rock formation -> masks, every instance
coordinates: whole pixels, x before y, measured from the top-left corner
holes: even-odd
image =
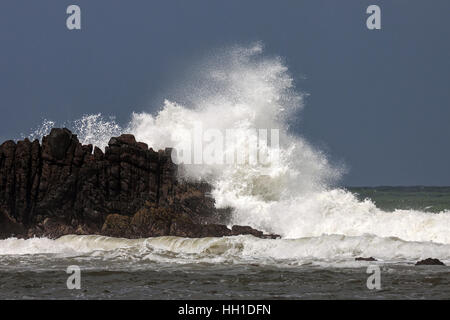
[[[445,266],[445,264],[439,260],[438,259],[428,258],[426,259],[418,261],[415,265],[417,266],[420,265],[441,265]]]
[[[356,256],[355,261],[376,261],[378,260],[372,257],[357,257]]]
[[[134,136],[127,134],[111,138],[104,152],[98,148],[91,145],[82,145],[68,129],[52,129],[50,134],[42,138],[42,144],[37,140],[32,142],[27,139],[18,142],[6,141],[0,147],[0,239],[14,235],[21,237],[46,236],[55,238],[65,234],[101,234],[131,238],[170,235],[193,237],[216,236],[247,234],[264,237],[263,233],[249,227],[237,226],[229,229],[224,225],[231,210],[215,208],[214,199],[208,195],[212,187],[204,182],[189,182],[178,179],[178,166],[171,161],[171,148],[156,152],[144,143],[136,142]]]

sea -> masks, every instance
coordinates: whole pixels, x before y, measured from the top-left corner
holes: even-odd
[[[248,225],[263,231],[280,235],[280,239],[262,239],[249,236],[191,239],[175,237],[163,237],[132,240],[91,235],[83,236],[69,235],[56,239],[41,238],[0,240],[0,299],[450,299],[450,187],[344,187],[341,181],[350,166],[333,160],[331,156],[302,137],[300,118],[308,95],[298,89],[283,59],[265,54],[260,42],[243,47],[238,46],[215,52],[190,68],[189,76],[176,79],[174,87],[183,88],[160,106],[151,106],[149,112],[133,112],[125,125],[101,114],[93,114],[62,124],[47,120],[27,136],[40,139],[52,126],[66,126],[78,135],[80,142],[105,148],[110,137],[130,133],[156,150],[171,147],[178,151],[192,144],[192,131],[205,130],[216,134],[202,141],[214,155],[215,162],[184,164],[181,179],[202,180],[212,184],[212,196],[218,208],[232,208],[229,225]],[[221,162],[217,154],[227,155],[246,150],[251,141],[258,141],[260,129],[277,130],[277,143],[258,144],[258,149],[268,156],[265,161],[247,161],[229,164]],[[233,143],[225,143],[216,137],[230,129],[243,130],[248,134],[238,136]],[[415,266],[416,261],[427,258],[437,258],[447,266]],[[356,261],[356,257],[372,258],[376,261]]]

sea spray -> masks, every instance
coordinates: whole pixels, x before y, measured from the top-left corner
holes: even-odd
[[[190,93],[176,102],[167,100],[159,111],[154,114],[145,113],[133,113],[128,124],[121,127],[113,120],[106,120],[100,115],[90,115],[74,122],[72,129],[78,134],[81,141],[102,147],[106,146],[110,136],[122,133],[133,133],[138,141],[143,141],[155,149],[178,146],[189,143],[191,137],[184,133],[194,131],[194,124],[200,122],[205,129],[212,128],[224,131],[228,129],[248,129],[250,133],[255,129],[279,129],[279,160],[273,163],[248,163],[228,165],[185,165],[186,178],[203,179],[212,184],[217,207],[233,207],[232,224],[247,225],[291,239],[318,238],[328,235],[340,235],[352,237],[363,237],[371,235],[383,238],[395,237],[405,241],[433,242],[450,244],[450,212],[434,214],[410,210],[397,210],[393,212],[384,212],[376,207],[370,200],[360,201],[351,193],[345,190],[333,187],[341,176],[342,168],[331,165],[324,153],[312,146],[304,139],[289,130],[290,119],[298,114],[303,107],[303,95],[295,90],[293,79],[279,57],[265,57],[260,43],[249,47],[235,47],[225,51],[203,64],[192,77],[196,86],[186,83]],[[237,141],[237,148],[244,147],[248,137],[243,137],[241,141]],[[342,238],[330,238],[340,242]]]

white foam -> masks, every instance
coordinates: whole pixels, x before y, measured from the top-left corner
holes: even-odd
[[[411,263],[421,259],[431,257],[438,258],[445,262],[450,262],[450,245],[425,242],[410,242],[395,238],[382,238],[371,235],[353,237],[338,235],[326,235],[318,237],[311,237],[296,239],[279,239],[273,240],[256,238],[252,236],[239,236],[233,237],[193,239],[174,237],[162,237],[132,240],[99,236],[65,236],[55,240],[43,238],[37,238],[25,240],[14,239],[0,240],[0,256],[31,254],[52,254],[52,257],[71,257],[84,256],[99,257],[103,259],[162,262],[167,263],[256,263],[282,265],[296,265],[312,263],[353,264],[356,256],[375,257],[379,262],[400,263]]]
[[[130,123],[122,128],[99,117],[84,118],[77,123],[88,124],[75,129],[83,142],[104,146],[112,133],[128,132],[155,149],[176,146],[188,138],[182,135],[192,127],[194,122],[201,122],[204,128],[229,129],[280,129],[280,161],[266,165],[261,164],[225,166],[218,165],[186,166],[188,177],[207,179],[214,187],[213,195],[219,207],[232,206],[234,210],[232,223],[248,225],[294,239],[336,234],[354,237],[362,237],[367,233],[381,238],[395,237],[408,241],[450,244],[450,212],[434,214],[408,210],[398,210],[392,213],[380,210],[370,201],[358,201],[354,195],[347,191],[331,187],[340,176],[342,169],[330,165],[325,155],[302,138],[291,134],[288,127],[291,118],[303,108],[303,95],[295,91],[293,81],[281,59],[276,57],[265,57],[262,53],[262,47],[258,44],[245,48],[233,48],[209,60],[195,72],[190,71],[197,87],[184,101],[172,102],[167,100],[157,114],[133,113]],[[185,86],[192,88],[192,83]]]

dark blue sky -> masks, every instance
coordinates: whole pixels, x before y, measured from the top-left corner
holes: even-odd
[[[265,44],[265,52],[283,56],[300,90],[309,93],[301,119],[294,122],[294,129],[330,154],[332,161],[344,161],[350,170],[341,183],[348,185],[450,185],[450,92],[449,88],[450,62],[450,0],[344,1],[321,0],[251,1],[163,1],[63,0],[45,1],[1,0],[0,8],[0,139],[18,138],[40,124],[43,118],[59,121],[73,120],[87,113],[101,112],[106,115],[115,115],[120,122],[127,122],[132,111],[151,111],[160,106],[163,99],[170,96],[181,70],[186,70],[189,64],[217,47],[261,41]],[[68,31],[65,25],[66,9],[69,4],[78,4],[82,10],[82,31]],[[370,31],[365,27],[366,9],[369,4],[379,4],[382,11],[382,30]]]

